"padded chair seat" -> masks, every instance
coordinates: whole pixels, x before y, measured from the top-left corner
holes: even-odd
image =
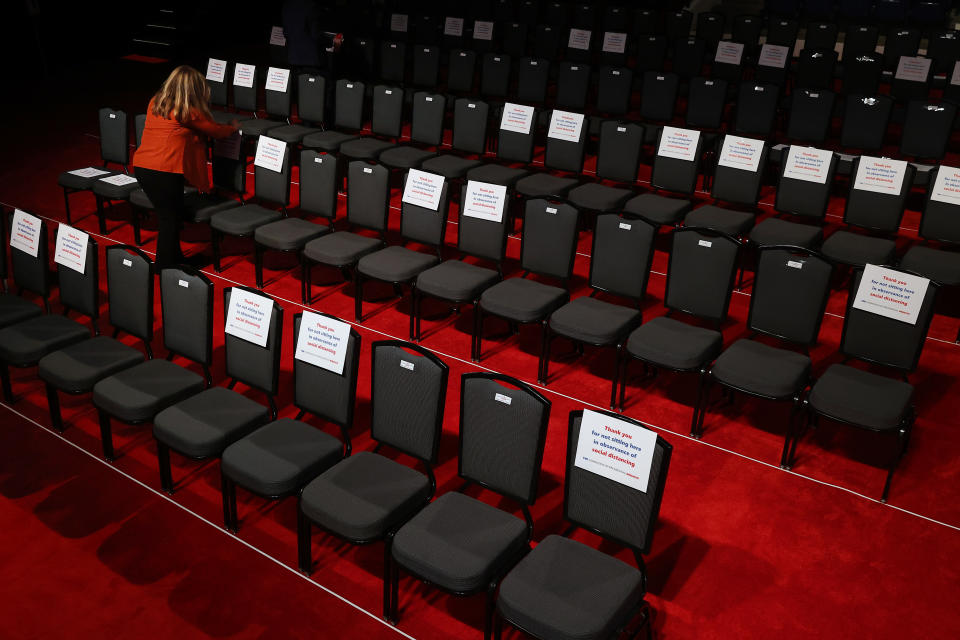
[[[62,172],[58,178],[58,185],[69,189],[82,190],[87,190],[92,188],[94,183],[101,178],[108,177],[117,173],[116,171],[108,170],[98,167],[90,167],[97,169],[106,171],[106,173],[91,177],[84,177],[76,175],[68,171]]]
[[[582,296],[569,302],[551,314],[549,321],[549,326],[553,332],[576,340],[592,344],[603,345],[616,342],[618,338],[633,328],[634,324],[640,320],[641,314],[639,310],[603,301],[587,296]]]
[[[545,318],[568,299],[568,293],[565,289],[545,284],[524,278],[514,277],[505,280],[492,286],[484,291],[480,299],[480,305],[485,312],[517,322],[524,323],[539,321]]]
[[[529,554],[514,567],[502,582],[497,603],[498,609],[508,620],[538,637],[559,640],[576,640],[612,637],[617,626],[624,623],[644,598],[643,576],[639,570],[616,558],[578,542],[556,535],[549,535]]]
[[[706,205],[688,212],[684,219],[684,226],[704,227],[725,233],[734,237],[739,237],[748,232],[755,222],[755,215],[751,213],[738,211],[724,208],[713,205]]]
[[[309,241],[304,248],[304,256],[316,262],[336,267],[354,264],[363,256],[382,247],[382,242],[379,238],[361,235],[344,231],[338,231]]]
[[[466,178],[470,180],[510,187],[514,186],[518,180],[530,174],[526,169],[508,167],[503,165],[493,164],[483,164],[470,169],[466,173]]]
[[[430,254],[398,246],[390,246],[380,250],[363,256],[357,264],[357,270],[366,277],[388,282],[405,282],[411,280],[423,271],[440,261],[436,254]]]
[[[895,241],[887,239],[868,236],[842,230],[838,230],[825,240],[821,248],[821,252],[833,261],[854,266],[862,266],[866,264],[889,264],[894,258],[896,246]]]
[[[430,493],[430,483],[426,476],[409,467],[382,456],[368,452],[360,452],[336,464],[309,483],[303,490],[300,503],[302,511],[308,518],[340,536],[352,540],[369,540],[381,538],[420,505],[425,503]]]
[[[239,122],[240,131],[242,136],[248,138],[257,137],[271,130],[279,127],[286,126],[286,123],[282,121],[258,118],[243,120]]]
[[[108,336],[98,336],[91,339],[76,343],[45,356],[38,362],[38,374],[40,378],[61,390],[71,393],[81,393],[90,391],[99,380],[143,362],[145,357],[142,352]]]
[[[142,188],[135,188],[129,196],[128,200],[133,205],[145,209],[152,210],[154,206],[145,193]],[[184,186],[185,205],[188,205],[191,194],[198,194],[198,190],[194,187],[190,186]],[[204,194],[205,198],[210,196]],[[235,201],[238,206],[239,202]]]
[[[624,206],[624,211],[638,215],[660,225],[676,225],[692,208],[692,202],[685,199],[665,196],[654,193],[644,193],[628,200]]]
[[[286,125],[270,129],[269,137],[291,144],[299,144],[305,136],[320,132],[321,129],[298,124],[296,125]]]
[[[6,293],[0,293],[0,327],[5,327],[41,315],[43,311],[41,307],[17,295]]]
[[[909,408],[913,393],[913,386],[906,382],[844,365],[834,363],[814,384],[809,397],[810,405],[816,410],[831,417],[880,431],[898,428]]]
[[[332,231],[332,226],[316,224],[300,218],[286,218],[256,228],[254,235],[255,242],[276,250],[287,251],[302,248],[307,242]]]
[[[201,193],[194,190],[194,192],[185,194],[184,205],[188,217],[192,222],[199,223],[209,222],[212,217],[218,213],[241,206],[241,202],[235,199],[214,194]]]
[[[247,435],[270,419],[270,412],[267,407],[241,394],[222,387],[213,387],[165,409],[155,416],[153,429],[154,437],[174,450],[192,458],[206,458],[219,455],[227,446]]]
[[[232,120],[236,118],[237,114],[233,112],[220,111],[216,110],[211,110],[211,115],[213,120],[218,123],[223,124],[229,124]]]
[[[16,366],[22,366],[37,363],[45,354],[90,337],[91,333],[87,327],[64,316],[51,314],[38,317],[0,329],[0,361]]]
[[[906,269],[914,271],[941,284],[953,286],[960,285],[960,253],[935,249],[920,245],[910,248],[900,261],[900,266]]]
[[[313,149],[317,149],[328,152],[336,152],[344,142],[360,138],[359,134],[350,134],[331,130],[309,134],[301,140],[301,144],[304,148]]]
[[[225,234],[235,236],[249,236],[259,227],[283,218],[281,212],[253,204],[232,208],[213,215],[210,219],[211,227]]]
[[[561,196],[579,183],[578,179],[560,177],[545,173],[535,173],[519,180],[516,184],[516,191],[525,196],[532,198],[556,195]]]
[[[753,228],[749,235],[750,240],[759,246],[784,245],[797,246],[807,248],[813,248],[821,243],[823,232],[821,227],[812,225],[793,222],[774,217],[770,217],[762,221]]]
[[[386,166],[399,169],[407,169],[419,167],[425,160],[435,157],[437,153],[433,151],[426,150],[411,146],[396,146],[382,152],[379,157],[379,161]]]
[[[422,163],[420,168],[425,171],[441,175],[448,179],[462,178],[472,169],[483,164],[480,160],[465,158],[458,156],[446,154],[433,157],[426,160]]]
[[[106,182],[100,179],[93,181],[91,188],[94,194],[112,200],[128,200],[133,193],[141,188],[138,182],[134,182],[122,185],[118,185]]]
[[[571,190],[567,195],[567,199],[577,208],[600,212],[615,210],[634,194],[632,190],[612,187],[595,183],[587,183]]]
[[[458,260],[449,260],[427,270],[421,273],[417,279],[416,286],[419,291],[428,295],[451,301],[472,301],[477,299],[483,291],[500,280],[500,275],[496,270],[478,266]]]
[[[187,397],[203,390],[205,386],[204,377],[164,359],[152,359],[124,370],[98,381],[93,388],[93,400],[94,404],[116,418],[129,422],[135,422],[152,420],[157,413]]]
[[[224,450],[221,463],[222,472],[242,486],[262,496],[275,497],[287,494],[302,486],[338,461],[342,454],[342,444],[338,439],[306,423],[291,419],[281,419],[269,423],[230,445]]]
[[[354,159],[367,160],[374,160],[378,158],[381,153],[395,146],[394,143],[370,137],[364,137],[353,140],[347,141],[340,145],[339,149],[340,153]]]
[[[494,570],[512,555],[518,553],[526,544],[526,526],[524,521],[506,512],[458,492],[449,492],[439,497],[400,528],[394,539],[392,550],[394,558],[402,565],[428,581],[455,592],[468,592],[486,587],[492,579]]]
[[[661,315],[643,324],[631,333],[626,346],[628,353],[646,362],[674,370],[690,370],[697,369],[717,356],[722,348],[722,334],[718,331],[695,326]]]
[[[740,339],[734,343],[719,356],[713,366],[711,373],[716,380],[733,387],[771,398],[782,398],[791,396],[800,390],[809,378],[811,362],[808,356],[790,350],[773,347],[754,340]]]

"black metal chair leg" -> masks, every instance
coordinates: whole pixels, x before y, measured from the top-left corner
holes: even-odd
[[[258,289],[262,290],[264,286],[263,271],[264,246],[258,243],[255,243],[254,255],[255,263],[255,275],[256,285]]]
[[[502,636],[502,618],[499,614],[494,608],[492,628],[493,640],[501,640]]]
[[[301,297],[303,305],[309,305],[311,296],[310,287],[311,268],[305,259],[301,258]]]
[[[415,311],[416,289],[414,285],[411,285],[411,298],[409,308],[409,329],[408,327],[409,338],[412,342],[414,340],[415,322],[416,315]]]
[[[792,407],[788,421],[780,463],[780,467],[784,469],[789,469],[789,462],[792,439],[799,437],[798,429],[796,425],[801,405],[796,398]]]
[[[99,196],[95,196],[96,202],[96,207],[98,219],[98,226],[100,234],[106,235],[107,232],[105,212],[103,205],[103,199]]]
[[[106,460],[110,462],[114,461],[114,450],[112,438],[111,416],[102,409],[98,411],[103,453]]]
[[[883,503],[887,502],[894,473],[907,448],[907,441],[908,433],[906,429],[901,429],[898,433],[898,437],[900,446],[894,456],[889,467],[880,501]]]
[[[399,620],[398,610],[399,611],[399,577],[400,572],[399,565],[391,559],[391,586],[390,609],[390,615],[386,620],[396,627]]]
[[[298,568],[304,575],[308,576],[312,573],[311,524],[309,518],[304,514],[298,499],[297,511],[298,537]]]
[[[625,397],[628,373],[628,368],[631,358],[625,356],[621,365],[620,378],[619,403],[618,402],[619,411],[623,413],[625,402]]]
[[[613,375],[612,373],[610,404],[610,410],[615,412],[616,406],[617,394],[619,379],[619,371],[621,367],[621,363],[623,356],[623,346],[622,342],[616,345],[616,352]]]
[[[706,408],[706,399],[708,383],[707,371],[701,370],[700,375],[700,382],[691,423],[691,429],[690,434],[692,438],[700,439],[700,429],[702,425],[702,416]]]
[[[216,230],[211,228],[211,245],[213,257],[213,262],[215,270],[218,274],[222,271],[221,264],[221,246],[220,248],[221,234]]]
[[[358,269],[354,269],[354,284],[355,312],[355,322],[362,322],[362,315],[363,295],[362,288],[363,286],[362,277]]]
[[[157,456],[162,489],[169,495],[174,493],[173,485],[169,446],[157,440]]]
[[[230,495],[232,482],[226,475],[221,472],[221,484],[222,502],[224,522],[224,526],[229,532],[231,529],[231,517],[232,511],[230,503]]]
[[[63,433],[64,427],[60,406],[58,391],[56,387],[49,383],[45,383],[48,402],[48,407],[52,425],[59,433]]]
[[[66,219],[68,224],[72,224],[71,214],[69,200],[69,194],[67,188],[63,187],[63,192],[65,211]]]
[[[422,298],[415,286],[414,285],[413,294],[413,299],[415,319],[415,328],[413,340],[418,343],[421,341],[421,324],[422,302]]]
[[[393,569],[392,554],[392,544],[394,532],[388,532],[384,540],[384,561],[383,584],[383,615],[384,619],[389,621],[391,616],[392,583],[391,578]]]
[[[482,314],[482,310],[477,300],[473,306],[474,318],[473,335],[472,352],[471,354],[473,362],[480,362],[482,346],[482,329],[483,325]]]
[[[133,227],[135,243],[138,247],[143,245],[141,230],[141,210],[136,207],[132,207],[132,217],[131,222]]]
[[[542,339],[540,359],[540,368],[538,382],[546,387],[547,384],[549,363],[551,347],[551,337],[548,323],[545,319],[542,326]]]
[[[6,363],[0,363],[0,380],[2,380],[2,390],[4,401],[9,404],[13,404],[14,400],[13,395],[9,367]]]

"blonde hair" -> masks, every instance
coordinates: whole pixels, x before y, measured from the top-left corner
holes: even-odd
[[[195,69],[186,65],[181,65],[172,71],[154,97],[153,114],[165,118],[172,118],[180,122],[191,118],[191,112],[199,112],[207,117],[211,117],[209,106],[210,90],[203,75]]]

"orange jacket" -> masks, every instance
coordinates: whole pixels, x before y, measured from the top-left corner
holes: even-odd
[[[221,138],[231,135],[236,130],[232,125],[219,124],[197,112],[182,123],[173,118],[163,118],[153,114],[153,100],[151,99],[147,111],[147,115],[140,145],[134,155],[132,166],[160,171],[183,174],[187,182],[202,191],[209,191],[210,187],[207,169],[207,152],[206,137]]]

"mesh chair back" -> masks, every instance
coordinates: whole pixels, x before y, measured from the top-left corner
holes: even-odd
[[[900,141],[900,152],[905,155],[927,159],[939,160],[944,156],[956,118],[957,107],[951,103],[931,104],[925,101],[911,101],[908,107]]]
[[[504,258],[506,246],[508,216],[505,209],[499,222],[464,215],[461,207],[458,223],[458,248],[461,253],[489,260],[499,264]],[[465,202],[465,195],[467,184],[463,185],[460,202]],[[509,205],[504,203],[505,208]]]
[[[371,357],[371,437],[430,464],[436,461],[443,420],[449,371],[445,363],[423,347],[409,342],[391,340],[373,343]]]
[[[598,215],[596,220],[590,266],[590,285],[595,289],[638,300],[644,297],[646,290],[657,230],[656,226],[642,219],[610,213]]]
[[[49,295],[51,287],[51,279],[48,267],[48,223],[41,218],[38,242],[38,251],[37,256],[33,256],[15,247],[10,247],[10,258],[13,275],[13,282],[16,287],[32,292],[46,299]],[[3,222],[12,226],[14,215],[9,215],[9,221]],[[5,242],[5,247],[9,243]]]
[[[873,25],[864,25],[851,25],[847,27],[844,34],[843,53],[843,60],[845,64],[850,60],[863,55],[874,55],[876,51],[879,38],[879,29]]]
[[[776,86],[769,84],[757,84],[750,83],[741,85],[739,92],[734,126],[734,130],[739,133],[767,137],[772,134],[779,97],[779,92]]]
[[[265,110],[270,115],[286,119],[291,115],[292,83],[289,75],[286,87],[283,91],[272,90],[268,87],[265,88]]]
[[[473,87],[476,63],[476,52],[467,50],[453,49],[450,53],[448,64],[447,85],[447,90],[454,92],[467,93],[471,92]]]
[[[636,181],[643,141],[644,129],[641,125],[633,123],[621,123],[613,120],[603,121],[600,127],[600,137],[597,157],[596,174],[598,178],[613,180],[621,182],[632,183]]]
[[[687,79],[701,75],[703,65],[706,53],[706,45],[703,40],[695,37],[689,37],[673,42],[673,71],[682,78]]]
[[[555,102],[556,107],[563,109],[581,110],[585,109],[591,74],[590,66],[584,63],[562,62],[558,66]]]
[[[254,65],[252,76],[252,83],[250,87],[242,86],[234,82],[233,87],[234,107],[242,111],[253,112],[257,112],[257,96],[259,77],[259,69]]]
[[[336,218],[338,189],[337,172],[337,159],[335,155],[305,149],[301,152],[300,169],[300,209],[307,212],[332,220]]]
[[[442,143],[443,133],[443,124],[446,103],[444,95],[422,91],[414,94],[413,101],[411,132],[411,140],[420,143],[433,146],[438,146]]]
[[[549,61],[543,58],[524,57],[519,61],[518,70],[517,95],[518,100],[542,105],[546,98],[550,67]]]
[[[835,94],[831,91],[823,89],[816,90],[810,89],[795,89],[792,93],[790,115],[787,130],[787,137],[792,140],[821,143],[825,140],[831,125]]]
[[[710,79],[700,77],[689,80],[689,91],[685,121],[688,127],[718,130],[723,120],[728,85],[727,81],[722,79]]]
[[[691,314],[718,323],[722,322],[727,316],[737,266],[740,243],[733,238],[714,231],[692,227],[682,227],[674,231],[664,303],[667,308]]]
[[[847,224],[889,233],[896,233],[899,228],[916,169],[913,165],[907,164],[899,191],[895,194],[883,193],[854,188],[855,181],[863,156],[854,161],[851,170],[851,186],[844,210],[844,220]]]
[[[644,73],[640,112],[642,118],[658,122],[668,122],[673,119],[679,86],[679,76],[673,73],[658,71],[648,71]]]
[[[551,61],[555,60],[558,56],[560,48],[560,31],[557,27],[550,24],[538,24],[533,43],[533,55],[539,58],[544,58]]]
[[[142,140],[142,136],[145,125],[147,114],[137,114],[134,120],[135,130],[134,128],[135,136],[135,144],[138,149]]]
[[[699,172],[700,160],[702,155],[703,135],[698,137],[696,152],[693,160],[686,160],[658,155],[655,156],[651,178],[651,185],[656,188],[683,194],[692,194],[696,187]],[[662,129],[657,136],[657,149],[659,149],[662,133]]]
[[[779,211],[820,220],[825,216],[835,173],[837,168],[837,155],[833,154],[826,172],[827,180],[823,183],[808,181],[786,176],[787,161],[782,163],[779,181],[775,194],[775,209]],[[803,147],[795,146],[785,152],[784,158],[788,158],[790,153],[798,153],[802,152]]]
[[[283,308],[273,300],[266,346],[262,347],[244,339],[224,333],[224,347],[226,371],[227,376],[273,396],[278,391],[283,322]],[[230,301],[233,295],[243,296],[245,292],[269,298],[260,291],[243,287],[224,288],[224,310],[229,309]]]
[[[466,479],[526,504],[534,504],[551,406],[550,401],[520,381],[500,374],[484,373],[470,373],[461,376],[460,446],[459,474]]]
[[[106,248],[106,262],[108,286],[109,320],[114,327],[148,342],[153,337],[154,309],[154,280],[151,261],[146,255],[136,248],[124,245],[114,245]]]
[[[81,273],[57,263],[57,270],[61,303],[66,307],[96,320],[99,315],[99,263],[96,242],[91,236],[88,240],[84,260],[84,271]]]
[[[371,131],[375,134],[396,138],[400,137],[403,122],[402,118],[403,102],[403,88],[383,85],[378,85],[374,88],[373,101],[373,108],[371,124]]]
[[[347,216],[349,223],[381,232],[386,231],[389,208],[389,169],[382,165],[376,165],[361,161],[352,161],[348,167],[348,183]]]
[[[511,57],[506,54],[489,52],[483,55],[481,72],[480,93],[486,97],[495,97],[502,98],[508,96],[511,65]]]
[[[589,121],[585,116],[580,131],[579,137],[577,141],[548,137],[546,143],[544,161],[544,167],[576,173],[582,172],[586,144],[589,133]],[[556,117],[560,110],[555,110],[552,117]]]
[[[748,326],[751,330],[804,345],[810,345],[816,342],[828,297],[833,268],[832,264],[814,252],[797,248],[783,248],[772,245],[760,248],[753,294],[748,319]]]
[[[282,164],[279,172],[259,166],[255,166],[255,181],[254,188],[255,196],[259,199],[286,206],[290,203],[291,168],[290,155],[290,144],[285,144]]]
[[[834,50],[837,42],[838,34],[838,28],[837,23],[817,21],[807,23],[806,27],[804,47],[811,49],[818,49],[830,51]]]
[[[646,493],[576,466],[576,456],[583,411],[579,410],[570,412],[569,419],[564,504],[564,518],[569,522],[644,553],[649,553],[659,512],[673,448],[661,437],[657,437]],[[605,416],[642,426],[639,422],[624,416],[600,411]]]
[[[319,74],[304,73],[298,75],[297,84],[297,93],[298,115],[302,121],[310,123],[320,123],[325,121],[326,87],[326,78]]]
[[[413,85],[417,87],[435,88],[437,84],[440,62],[440,49],[436,46],[415,45],[413,56],[412,81]]]
[[[362,82],[345,79],[337,81],[335,99],[335,114],[334,118],[336,127],[353,130],[360,130],[363,126],[363,106],[365,86]]]
[[[456,100],[455,107],[454,124],[452,140],[452,147],[463,152],[475,154],[481,154],[485,151],[489,110],[488,104],[482,101],[465,98]]]
[[[842,83],[843,92],[851,96],[871,96],[877,94],[883,69],[882,62],[878,54],[863,54],[852,58],[845,57],[843,70]]]
[[[716,164],[712,189],[712,195],[715,199],[745,205],[755,206],[758,200],[768,153],[768,146],[761,142],[762,146],[758,169],[753,171]]]
[[[919,232],[920,236],[929,240],[935,240],[952,244],[960,244],[960,205],[935,200],[930,197],[940,171],[956,171],[948,167],[941,167],[932,170],[929,181],[930,190],[928,191],[924,210],[921,220]]]
[[[629,110],[632,91],[633,73],[628,67],[608,67],[601,68],[597,75],[597,88],[596,109],[601,113],[613,116],[625,116]]]
[[[543,199],[527,200],[524,217],[524,232],[521,239],[521,265],[523,269],[537,274],[550,276],[566,281],[571,277],[576,253],[576,244],[578,233],[578,210],[570,204],[553,202]]]
[[[348,429],[352,423],[355,401],[361,342],[361,335],[351,328],[348,339],[342,374],[337,373],[294,358],[294,403],[297,407],[325,420]],[[296,341],[299,336],[302,313],[294,316],[294,353],[296,353]],[[338,320],[335,316],[319,313],[319,315]]]
[[[799,55],[797,69],[794,75],[794,86],[800,88],[827,89],[833,86],[834,75],[837,59],[837,54],[833,49],[825,50],[813,49],[809,46],[802,50]]]
[[[840,139],[841,147],[868,150],[877,150],[882,147],[892,109],[893,102],[888,96],[850,96],[846,101]]]
[[[101,157],[104,162],[111,162],[126,165],[129,158],[129,131],[126,111],[107,108],[100,108],[98,114],[100,137]]]
[[[639,36],[637,43],[637,48],[636,67],[638,71],[644,71],[659,70],[663,68],[665,63],[668,45],[667,39],[664,35],[650,34]]]
[[[404,239],[438,248],[442,246],[446,227],[449,200],[448,195],[449,183],[444,179],[437,211],[407,202],[401,202],[401,235]],[[404,174],[404,186],[405,184],[409,174]],[[441,175],[435,177],[442,179]]]
[[[522,56],[526,53],[526,48],[528,29],[528,24],[521,22],[509,22],[501,25],[502,41],[503,51],[512,57],[518,58]]]
[[[381,43],[380,52],[380,76],[385,82],[397,84],[402,84],[404,81],[406,62],[406,44],[402,42],[396,42],[386,41]]]
[[[212,282],[201,273],[188,267],[169,267],[161,270],[160,277],[163,336],[164,346],[170,351],[202,364],[210,366],[212,359],[213,307],[213,294],[214,288]]]
[[[500,160],[527,164],[532,161],[534,149],[534,135],[536,130],[537,114],[535,110],[531,119],[530,130],[526,133],[500,129],[498,133],[497,156]]]

